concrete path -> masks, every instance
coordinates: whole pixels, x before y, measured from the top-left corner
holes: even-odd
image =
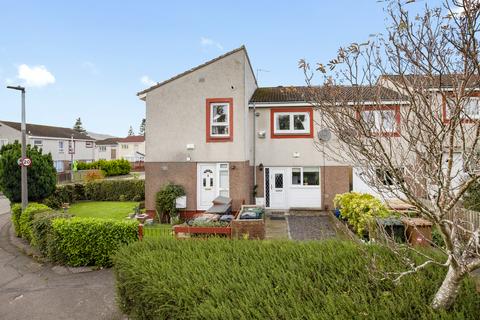
[[[290,238],[296,240],[323,240],[332,238],[336,238],[337,233],[331,221],[329,216],[325,215],[287,215],[288,226],[288,230]]]
[[[10,220],[10,214],[5,212],[6,207],[8,211],[8,202],[2,198],[0,203],[0,320],[17,320],[26,319],[30,320],[57,319],[123,319],[124,317],[116,307],[115,300],[114,277],[111,269],[81,273],[74,273],[74,270],[62,267],[39,263],[19,251],[18,247],[12,244],[12,232]]]

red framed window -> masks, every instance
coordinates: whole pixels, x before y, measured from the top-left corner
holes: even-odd
[[[470,95],[472,96],[463,99],[460,106],[455,106],[453,102],[447,106],[447,99],[449,99],[449,95],[443,97],[442,113],[443,123],[450,123],[450,115],[454,112],[453,108],[457,107],[461,108],[459,116],[462,123],[472,123],[480,121],[480,93],[477,92]]]
[[[401,121],[400,110],[399,106],[367,106],[362,108],[362,110],[358,111],[357,117],[365,122],[367,126],[373,134],[383,136],[388,136],[392,137],[400,136],[400,125]]]
[[[233,141],[233,98],[210,98],[206,100],[206,142],[228,142]]]
[[[277,108],[271,109],[271,117],[270,121],[271,135],[271,139],[280,138],[313,138],[313,108],[299,108],[293,107],[291,108]]]

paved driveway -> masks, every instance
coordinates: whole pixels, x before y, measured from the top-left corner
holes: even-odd
[[[0,320],[17,320],[26,319],[31,320],[42,319],[123,319],[115,304],[114,276],[111,269],[82,273],[73,273],[68,269],[60,267],[55,267],[49,264],[41,264],[22,253],[10,241],[11,231],[10,214],[5,212],[5,207],[8,208],[5,199],[0,199]]]

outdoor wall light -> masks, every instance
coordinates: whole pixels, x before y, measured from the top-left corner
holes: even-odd
[[[263,163],[260,163],[258,167],[259,169],[259,171],[263,171],[264,166]]]
[[[294,152],[293,154],[293,158],[299,158],[300,157],[300,153],[298,152]]]
[[[187,144],[186,147],[187,150],[190,151],[194,150],[195,149],[195,145],[193,144]]]
[[[257,136],[258,134],[258,138],[265,138],[266,136],[266,131],[264,130],[260,131],[258,131]]]

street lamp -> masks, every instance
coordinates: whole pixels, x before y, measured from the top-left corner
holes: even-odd
[[[22,162],[26,157],[26,122],[25,99],[25,87],[19,86],[7,86],[8,89],[18,90],[21,91],[21,106],[22,110],[21,115],[21,133],[22,137],[21,148],[21,154]],[[24,211],[28,204],[28,198],[27,175],[27,167],[21,163],[21,189],[22,207]]]

